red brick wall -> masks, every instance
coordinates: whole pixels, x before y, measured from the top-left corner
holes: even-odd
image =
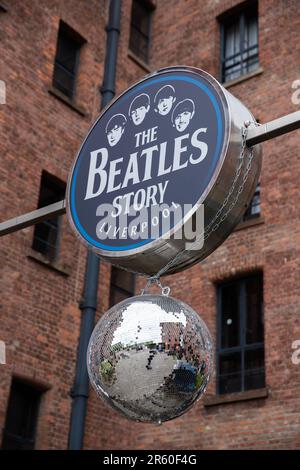
[[[1,13],[1,79],[7,83],[7,104],[1,107],[0,113],[2,191],[2,205],[1,216],[4,220],[37,207],[41,174],[43,168],[66,182],[73,158],[81,142],[98,111],[100,103],[98,88],[102,80],[104,53],[103,41],[108,7],[104,1],[103,9],[98,1],[88,2],[89,6],[79,7],[77,2],[28,1],[10,1],[7,13]],[[2,300],[0,335],[7,345],[7,366],[1,366],[0,427],[2,431],[12,374],[46,385],[49,389],[43,399],[37,438],[37,448],[67,448],[71,401],[69,393],[73,380],[80,321],[78,305],[81,295],[85,261],[85,249],[74,239],[65,217],[63,217],[59,265],[68,275],[52,270],[30,258],[33,228],[27,228],[2,239]],[[86,112],[85,118],[48,93],[51,85],[58,27],[60,17],[89,41],[82,49],[77,90],[77,102]]]
[[[291,363],[291,342],[300,337],[299,305],[300,254],[299,191],[300,170],[298,150],[300,139],[298,131],[263,144],[263,165],[261,178],[262,224],[234,232],[223,245],[206,260],[187,271],[171,276],[165,280],[172,288],[172,295],[190,304],[200,313],[215,337],[216,323],[216,281],[259,269],[263,271],[266,363],[266,383],[269,388],[269,398],[205,407],[202,399],[184,416],[159,426],[131,423],[103,404],[91,389],[88,407],[84,447],[88,449],[141,448],[207,449],[216,448],[300,448],[299,404],[300,367]],[[45,169],[65,181],[79,145],[99,111],[101,101],[99,87],[102,83],[108,9],[108,1],[77,2],[73,0],[12,1],[8,3],[8,13],[0,13],[0,36],[1,78],[7,85],[7,105],[0,105],[0,142],[2,186],[2,220],[34,209],[37,205],[41,172]],[[74,237],[63,216],[61,249],[58,266],[66,275],[30,258],[33,228],[28,228],[2,238],[1,265],[3,273],[0,319],[0,338],[7,344],[7,366],[0,365],[0,433],[3,428],[11,378],[14,374],[45,385],[48,389],[43,398],[37,438],[37,448],[63,449],[67,447],[71,401],[69,394],[74,379],[76,351],[80,324],[79,302],[82,290],[86,250]],[[300,42],[299,1],[259,0],[259,61],[263,70],[261,74],[230,87],[230,91],[244,102],[262,123],[298,109],[291,101],[293,81],[299,77]],[[154,16],[149,71],[177,63],[201,67],[218,78],[219,72],[219,27],[216,16],[239,2],[231,1],[191,0],[158,0]],[[87,113],[82,116],[50,94],[58,26],[60,17],[87,40],[81,53],[76,102]],[[128,56],[130,14],[131,0],[123,0],[117,79],[117,93],[149,72]],[[99,287],[99,314],[108,308],[109,266],[102,262]],[[215,386],[213,379],[206,395],[214,396]]]

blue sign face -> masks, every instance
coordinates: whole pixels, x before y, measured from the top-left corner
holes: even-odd
[[[145,246],[172,231],[178,224],[174,212],[177,207],[182,211],[181,221],[196,208],[203,194],[209,185],[222,155],[225,121],[224,101],[210,81],[192,70],[174,69],[166,70],[146,78],[128,90],[116,100],[100,116],[90,131],[79,152],[69,179],[68,190],[68,212],[74,229],[88,244],[102,253],[114,251],[128,251]]]

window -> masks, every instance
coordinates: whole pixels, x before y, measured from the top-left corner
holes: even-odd
[[[73,99],[75,91],[75,86],[77,70],[79,59],[79,54],[80,48],[84,42],[83,38],[64,23],[60,21],[60,25],[58,33],[56,55],[55,60],[53,80],[53,86],[68,97],[68,98]]]
[[[5,426],[3,434],[2,449],[28,450],[35,449],[35,439],[40,401],[42,392],[34,387],[17,379],[13,379],[10,394],[6,416]]]
[[[218,328],[217,369],[217,393],[222,394],[261,388],[265,386],[264,359],[264,338],[262,273],[247,277],[222,284],[218,288]]]
[[[112,267],[111,274],[110,297],[110,307],[120,302],[125,299],[134,295],[135,287],[135,275],[131,273],[121,269],[115,268],[117,267]]]
[[[249,206],[246,211],[243,217],[242,221],[244,221],[259,217],[261,212],[260,205],[260,183],[258,183],[254,194]]]
[[[54,261],[58,254],[60,222],[61,220],[60,215],[40,223],[35,226],[32,248],[46,256],[49,260]],[[65,193],[65,184],[57,178],[44,171],[42,173],[38,207],[39,208],[58,202],[64,199]]]
[[[242,75],[250,72],[256,69],[258,65],[258,7],[257,2],[249,1],[226,13],[220,18],[221,24],[221,43],[222,81],[225,82],[236,78]]]
[[[150,2],[139,0],[133,0],[132,6],[131,17],[130,40],[129,47],[134,54],[145,62],[147,63],[149,59],[150,31],[151,19],[153,8]]]

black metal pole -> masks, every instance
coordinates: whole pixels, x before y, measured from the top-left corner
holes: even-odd
[[[68,446],[69,450],[78,450],[82,449],[84,436],[86,411],[89,389],[89,381],[86,364],[86,354],[89,340],[94,327],[97,304],[97,294],[99,274],[99,258],[89,249],[87,257],[86,269],[84,282],[83,297],[80,307],[82,313],[80,334],[77,355],[76,375],[74,385],[71,392],[72,402],[71,420],[70,427],[69,442]],[[117,57],[118,41],[120,30],[120,22],[121,0],[110,0],[108,24],[106,28],[107,34],[106,54],[103,84],[100,91],[102,95],[101,108],[105,107],[113,97],[115,93],[115,84]]]

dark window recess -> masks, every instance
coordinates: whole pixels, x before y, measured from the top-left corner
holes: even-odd
[[[260,203],[260,183],[258,183],[254,194],[249,206],[246,211],[243,217],[242,221],[247,221],[245,220],[253,219],[259,217],[261,212]]]
[[[217,360],[217,392],[221,394],[237,392],[265,387],[264,352],[263,296],[262,274],[258,273],[245,278],[225,283],[218,287],[218,337]]]
[[[77,70],[79,61],[79,52],[81,47],[85,40],[64,23],[60,21],[60,25],[58,33],[56,53],[53,78],[53,86],[72,100],[74,96]]]
[[[131,273],[121,269],[115,268],[117,267],[112,267],[111,273],[110,296],[110,307],[134,295],[135,291],[135,275]]]
[[[138,57],[147,63],[149,59],[150,36],[151,20],[152,13],[153,9],[150,4],[145,1],[139,0],[133,0],[131,14],[131,19],[130,36],[129,47],[132,52]]]
[[[42,391],[35,388],[34,387],[16,379],[13,379],[10,394],[6,416],[5,427],[3,432],[2,449],[21,450],[29,450],[34,449],[39,408]]]
[[[236,8],[227,12],[220,18],[221,24],[221,55],[222,81],[225,82],[236,78],[252,71],[256,69],[259,63],[258,46],[258,7],[257,2],[249,1],[244,4],[237,9]]]
[[[53,262],[58,255],[59,243],[59,237],[61,217],[59,215],[35,225],[32,248],[45,256]],[[42,173],[38,207],[39,208],[58,202],[64,199],[65,195],[65,184],[57,178],[44,171]]]

